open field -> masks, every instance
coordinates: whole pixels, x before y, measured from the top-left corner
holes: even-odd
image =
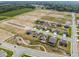
[[[11,17],[14,16],[27,12],[32,11],[32,9],[30,8],[24,8],[25,9],[12,10],[14,11],[7,12],[0,14],[0,16],[7,16]]]
[[[66,57],[78,57],[79,55],[79,2],[72,2],[68,1],[63,2],[59,1],[58,2],[46,1],[38,1],[40,2],[34,1],[4,1],[6,2],[1,1],[0,4],[0,57],[32,57],[55,57],[59,56]]]
[[[0,16],[0,21],[6,19],[8,18],[5,16]]]
[[[35,9],[29,8],[22,8],[24,9],[19,9],[6,12],[0,14],[0,20],[7,19],[7,18],[15,16],[20,14],[34,10]]]
[[[54,11],[50,11],[50,12],[46,14],[46,15],[41,18],[43,20],[47,20],[52,22],[56,22],[63,23],[63,24],[67,22],[65,21],[70,21],[71,23],[71,15],[69,13],[61,12]]]
[[[1,29],[5,29],[5,30],[10,32],[14,34],[17,34],[24,38],[24,40],[28,40],[27,39],[31,40],[34,38],[32,36],[28,35],[26,35],[26,31],[32,29],[33,29],[34,26],[38,24],[35,24],[35,21],[38,20],[43,20],[47,21],[51,22],[49,21],[53,22],[58,21],[59,22],[60,21],[62,24],[64,21],[64,25],[67,21],[70,21],[71,22],[70,18],[71,18],[71,15],[68,13],[59,12],[61,13],[57,12],[55,12],[47,10],[36,10],[29,12],[27,14],[27,12],[23,14],[15,16],[16,17],[11,17],[13,18],[6,21],[4,21],[0,23],[0,27]],[[39,43],[40,44],[45,46],[47,48],[47,52],[54,53],[58,54],[56,53],[58,53],[62,55],[64,55],[62,54],[66,52],[61,52],[61,50],[58,51],[54,49],[53,51],[53,49],[54,47],[46,45],[46,44]],[[12,39],[7,39],[9,40],[6,40],[6,42],[17,44],[17,42],[10,40]],[[60,28],[61,30],[62,28],[63,33],[64,31],[63,27],[61,28]],[[52,29],[55,29],[54,30],[57,29],[59,29],[58,27],[56,28],[54,28],[56,29],[53,28]],[[69,18],[66,19],[66,17],[70,17]],[[36,44],[37,43],[39,42],[34,43]],[[70,16],[68,16],[69,14]],[[23,46],[22,44],[21,46]],[[58,20],[59,18],[59,21]]]
[[[58,21],[59,21],[63,23],[64,21],[66,23],[67,20],[69,21],[69,19],[66,19],[64,18],[66,17],[63,13],[55,12],[53,13],[52,11],[44,10],[35,10],[35,11],[22,14],[22,15],[15,16],[14,18],[7,21],[8,22],[14,22],[18,24],[21,24],[25,26],[30,26],[28,25],[33,26],[35,24],[33,23],[34,21],[42,18],[42,19],[50,21],[51,20],[53,21],[51,22]],[[57,15],[57,14],[61,14],[62,15]],[[57,20],[58,18],[59,20]],[[51,14],[51,12],[52,12],[52,13]],[[65,14],[66,14],[66,13],[65,12]],[[68,15],[68,14],[67,13],[67,15]],[[49,15],[49,16],[48,17],[48,15]],[[51,15],[51,16],[50,17],[50,15]],[[61,18],[62,18],[63,19],[61,19]],[[53,19],[55,20],[52,20]],[[62,20],[63,20],[63,21],[62,22]],[[59,19],[59,18],[60,18],[60,19]]]
[[[14,34],[11,33],[7,31],[0,29],[0,41],[4,41],[9,38],[13,36]]]

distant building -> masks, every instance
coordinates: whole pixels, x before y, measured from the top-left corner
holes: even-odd
[[[65,40],[61,40],[59,44],[61,46],[67,47],[67,41]]]
[[[67,32],[64,32],[63,36],[64,35],[68,36],[68,33]]]
[[[51,26],[54,27],[55,27],[55,23],[51,23]]]
[[[56,42],[57,42],[57,38],[53,37],[52,36],[49,40],[50,45],[55,46]]]
[[[48,30],[43,34],[48,35],[49,34],[49,30]]]
[[[60,47],[61,46],[67,47],[67,39],[66,34],[63,34],[61,41],[59,43]]]
[[[71,21],[67,21],[66,24],[67,25],[71,25]]]
[[[49,26],[48,22],[45,22],[44,25],[45,26],[48,28]]]
[[[69,28],[71,24],[70,20],[69,22],[68,20],[64,26],[65,28]]]
[[[47,37],[45,36],[41,36],[40,38],[41,42],[46,43],[46,41]]]
[[[58,33],[57,35],[58,31],[56,31],[53,33],[53,37],[57,37]]]
[[[46,8],[42,5],[33,5],[37,8],[35,9],[44,9]]]
[[[51,23],[48,23],[49,26],[52,26]]]
[[[56,25],[57,27],[61,27],[62,26],[61,23],[57,23]]]
[[[67,25],[64,25],[64,28],[69,28],[71,26]]]
[[[66,38],[67,35],[64,33],[62,37],[62,40],[67,40],[67,36]]]
[[[39,36],[39,32],[37,31],[33,31],[32,33],[33,37],[38,37]]]

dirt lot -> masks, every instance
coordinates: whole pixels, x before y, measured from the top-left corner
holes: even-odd
[[[9,38],[15,35],[7,31],[0,29],[0,41],[4,41]]]
[[[22,34],[23,33],[27,30],[29,29],[27,28],[30,28],[34,26],[35,25],[34,22],[36,20],[38,20],[43,17],[48,16],[52,17],[56,17],[60,18],[58,17],[63,18],[66,16],[64,15],[69,15],[69,13],[65,13],[64,11],[64,13],[55,11],[43,10],[34,10],[36,11],[26,13],[16,16],[9,20],[5,21],[4,20],[1,24],[0,22],[0,28],[2,28],[11,32],[16,33]],[[26,29],[25,31],[23,30]],[[48,21],[49,21],[49,20],[48,19]],[[62,21],[62,20],[61,19],[61,21]]]

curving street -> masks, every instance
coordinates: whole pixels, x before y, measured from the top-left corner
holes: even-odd
[[[65,55],[60,55],[58,54],[59,55],[55,54],[51,53],[53,54],[50,53],[37,50],[24,47],[16,45],[11,44],[6,42],[5,42],[1,44],[0,47],[8,49],[12,51],[13,51],[14,55],[13,53],[13,57],[19,57],[23,54],[24,54],[34,57],[54,57],[61,56],[61,57]],[[14,47],[15,46],[17,47]]]

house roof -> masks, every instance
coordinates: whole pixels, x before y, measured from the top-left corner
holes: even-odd
[[[55,38],[57,36],[57,32],[54,32],[53,35]]]
[[[52,37],[49,39],[49,42],[54,43],[56,43],[56,38]]]
[[[69,25],[66,25],[63,27],[68,28],[69,28]]]
[[[41,36],[40,39],[42,40],[46,40],[46,36]]]
[[[60,43],[61,46],[67,47],[67,41],[65,40],[61,40]]]
[[[62,45],[63,44],[66,44],[68,42],[65,40],[61,40]]]

